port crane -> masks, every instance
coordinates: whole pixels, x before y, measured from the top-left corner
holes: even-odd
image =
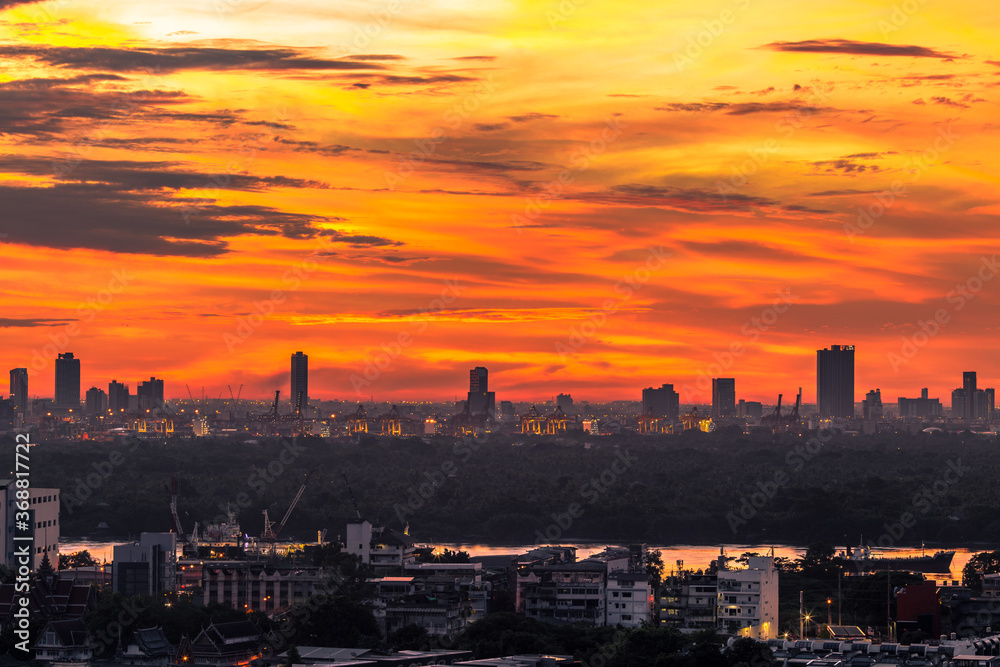
[[[274,522],[271,521],[267,509],[263,510],[264,524],[264,528],[261,537],[262,541],[274,542],[284,527],[292,512],[301,498],[307,485],[309,478],[314,472],[313,470],[306,474],[305,479],[299,489],[279,524],[275,527]]]

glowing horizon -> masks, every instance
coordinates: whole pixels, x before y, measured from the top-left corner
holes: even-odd
[[[5,311],[0,334],[6,368],[28,367],[32,396],[52,395],[54,355],[72,351],[81,361],[81,388],[161,377],[169,397],[186,398],[185,383],[216,396],[243,383],[245,396],[288,395],[290,354],[308,353],[312,399],[446,400],[467,390],[469,368],[486,366],[498,400],[531,401],[569,392],[578,401],[639,400],[643,387],[673,384],[686,404],[712,401],[702,377],[735,377],[737,398],[773,403],[779,393],[814,403],[816,350],[839,344],[856,345],[855,399],[878,387],[887,404],[926,388],[946,406],[964,371],[978,371],[980,387],[995,386],[1000,270],[995,255],[1000,239],[996,124],[990,111],[1000,80],[1000,59],[994,53],[1000,20],[972,2],[911,8],[851,0],[820,8],[777,0],[727,0],[715,4],[560,2],[344,2],[333,8],[318,0],[206,0],[171,3],[0,0],[0,200]],[[383,354],[391,359],[374,377],[364,373]]]

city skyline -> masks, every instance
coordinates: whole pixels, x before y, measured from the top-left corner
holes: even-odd
[[[1000,66],[994,52],[1000,19],[969,0],[897,11],[858,0],[822,7],[772,0],[708,4],[633,2],[607,10],[576,2],[329,4],[314,0],[168,4],[16,0],[0,3],[0,52],[6,77],[0,84],[0,195],[5,203],[0,245],[7,315],[0,320],[0,364],[29,370],[30,388],[52,387],[56,356],[69,352],[84,360],[82,389],[118,378],[163,378],[170,396],[185,396],[184,383],[228,396],[227,384],[260,398],[287,384],[289,353],[309,350],[309,392],[316,396],[417,398],[462,395],[460,377],[477,365],[489,367],[496,396],[524,401],[567,391],[601,401],[633,396],[644,387],[693,387],[685,402],[711,403],[713,377],[738,378],[741,397],[768,402],[813,386],[810,356],[829,343],[846,340],[857,347],[855,400],[877,386],[884,397],[916,396],[923,386],[949,402],[955,376],[992,357],[1000,308],[995,150],[1000,142],[992,112]]]
[[[814,373],[811,386],[816,387],[816,393],[811,402],[805,394],[802,403],[815,405],[822,413],[831,416],[846,416],[849,411],[848,406],[862,405],[866,391],[855,380],[852,393],[840,382],[840,373],[846,373],[845,379],[854,379],[854,345],[835,345],[815,351]],[[708,379],[711,389],[707,400],[685,400],[700,395],[697,383],[681,385],[663,384],[676,394],[679,404],[712,405],[712,415],[717,417],[715,405],[720,399],[724,408],[722,415],[736,415],[736,398],[750,401],[758,400],[753,388],[735,391],[735,378],[712,377]],[[275,389],[283,393],[285,401],[295,402],[296,386],[300,386],[308,400],[308,354],[298,351],[291,355],[291,372],[262,395],[243,394],[243,387],[238,387],[243,399],[272,401]],[[136,381],[136,396],[141,397],[146,385],[156,382],[155,401],[184,399],[188,392],[210,399],[217,395],[203,387],[191,388],[190,383],[180,382],[185,388],[184,392],[175,391],[172,382],[165,383],[163,378],[150,377],[149,381]],[[962,386],[955,390],[941,389],[932,399],[951,398],[944,406],[950,409],[957,400],[967,418],[976,418],[976,414],[963,397],[976,391],[978,371],[961,371]],[[469,371],[469,388],[468,399],[475,407],[474,412],[493,405],[495,392],[488,391],[488,368],[478,366]],[[836,378],[830,382],[830,389],[839,395],[830,401],[838,407],[833,411],[821,405],[819,396],[824,368],[831,369]],[[45,393],[33,393],[33,384],[20,385],[23,369],[11,368],[9,397],[14,401],[14,386],[31,398],[47,398]],[[591,399],[578,393],[578,400],[596,403],[629,400],[646,403],[645,392],[661,390],[649,388],[643,389],[635,386],[631,396],[619,396],[600,399]],[[112,407],[130,396],[129,385],[112,378],[108,383],[109,389],[106,398]],[[315,400],[333,400],[367,402],[374,394],[367,396],[321,395]],[[81,359],[67,353],[80,377],[86,377]],[[540,402],[541,395],[537,394],[527,397],[503,397],[518,402]],[[449,402],[448,396],[422,396],[415,400],[435,402]],[[907,398],[907,394],[916,393],[916,389],[896,396],[885,393],[885,402],[893,404],[897,398]],[[774,404],[777,397],[760,396],[762,404]],[[985,400],[984,393],[992,395],[993,388],[978,390],[980,401]],[[920,387],[920,391],[924,399],[928,398],[929,387]],[[396,399],[391,397],[379,397],[375,402],[391,402]],[[231,383],[223,386],[227,393],[235,391]],[[90,389],[99,388],[104,384],[98,382],[89,384]],[[483,394],[482,403],[473,398],[473,394]],[[82,392],[90,391],[82,389],[89,383],[78,380]],[[228,394],[219,389],[218,398],[225,398]],[[451,395],[457,399],[460,393],[455,387]],[[845,362],[836,361],[838,355],[845,355]],[[571,396],[573,387],[563,387]],[[795,394],[781,391],[787,398]],[[115,398],[117,390],[124,398]],[[840,364],[846,364],[845,370],[840,370]],[[867,391],[877,386],[877,381]],[[554,399],[552,395],[543,400]]]

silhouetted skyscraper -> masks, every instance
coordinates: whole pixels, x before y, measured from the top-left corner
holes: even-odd
[[[138,404],[140,409],[154,409],[163,407],[164,399],[164,387],[163,380],[151,377],[149,381],[143,381],[138,384],[137,389]]]
[[[735,378],[712,378],[712,410],[711,415],[713,419],[717,419],[721,417],[732,417],[736,416]]]
[[[488,370],[484,367],[476,367],[470,371],[470,387],[469,391],[473,393],[488,391]]]
[[[679,416],[679,395],[673,388],[673,384],[664,384],[659,388],[643,388],[642,395],[643,413],[658,417],[665,417],[676,420]]]
[[[80,409],[80,360],[74,358],[74,353],[60,353],[55,361],[55,408],[60,409]]]
[[[108,407],[114,414],[119,414],[123,411],[129,411],[130,394],[129,387],[122,383],[113,380],[109,383],[108,398]]]
[[[854,418],[854,355],[855,349],[853,345],[832,345],[830,349],[817,350],[817,405],[821,417]]]
[[[496,412],[495,407],[495,393],[488,391],[488,370],[484,367],[476,367],[470,371],[470,388],[467,399],[470,413],[476,414],[488,413],[491,417],[495,417]]]
[[[27,402],[28,394],[28,373],[26,368],[15,368],[10,370],[10,398],[12,402],[12,411],[14,415],[28,413],[28,406]]]
[[[108,398],[106,393],[101,389],[97,387],[92,387],[86,392],[85,403],[85,410],[88,415],[98,415],[106,412],[108,408]]]
[[[978,417],[977,406],[977,373],[972,371],[967,371],[963,373],[964,406],[963,417],[967,419],[975,419]]]
[[[305,407],[308,403],[308,355],[298,350],[295,354],[291,355],[290,390],[291,388],[291,403],[294,411],[298,403],[298,397],[301,391],[302,401],[302,406]]]

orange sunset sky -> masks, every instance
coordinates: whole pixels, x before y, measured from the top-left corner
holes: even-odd
[[[815,401],[815,350],[834,344],[857,345],[856,399],[877,386],[888,403],[926,387],[947,406],[964,370],[978,370],[980,386],[995,386],[997,377],[998,273],[1000,17],[977,2],[723,0],[706,2],[322,0],[0,1],[0,247],[5,306],[0,326],[3,369],[28,366],[31,395],[52,396],[54,355],[70,351],[82,360],[82,388],[161,377],[168,397],[186,397],[185,382],[213,397],[242,383],[245,398],[288,389],[289,355],[299,349],[309,354],[311,398],[448,399],[467,390],[469,368],[486,365],[498,400],[542,400],[564,391],[578,400],[638,399],[643,387],[673,382],[685,403],[711,401],[706,376],[736,377],[737,397],[773,402],[779,392]]]

